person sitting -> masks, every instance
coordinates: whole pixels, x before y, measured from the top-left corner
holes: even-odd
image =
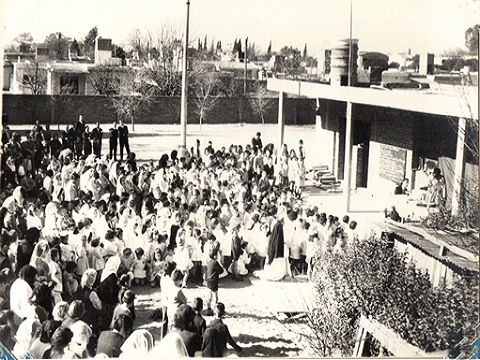
[[[179,306],[174,316],[174,331],[178,332],[187,350],[189,356],[192,357],[194,356],[196,352],[201,350],[202,338],[195,332],[191,331],[193,327],[194,311],[189,305],[184,304]]]
[[[206,328],[206,322],[204,318],[202,317],[201,312],[203,309],[203,299],[198,297],[194,299],[193,306],[194,313],[193,326],[194,331],[199,335],[202,336]]]
[[[219,302],[214,306],[214,311],[215,319],[210,322],[207,329],[212,328],[217,329],[219,337],[216,342],[217,346],[218,352],[222,357],[227,355],[227,343],[236,351],[241,353],[242,349],[232,338],[228,328],[223,322],[222,319],[225,314],[225,305]]]
[[[409,193],[408,187],[409,185],[409,180],[405,178],[402,182],[401,184],[397,185],[394,191],[394,195],[408,195]]]
[[[121,348],[126,338],[125,333],[125,329],[128,321],[128,317],[124,315],[118,315],[114,322],[111,330],[101,332],[98,339],[97,350],[97,354],[102,353],[110,357],[118,357],[121,352]]]

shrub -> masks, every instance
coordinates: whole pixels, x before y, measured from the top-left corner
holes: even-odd
[[[465,336],[473,336],[474,328],[478,320],[478,290],[474,279],[459,278],[451,287],[433,288],[426,273],[418,269],[406,259],[405,255],[398,252],[386,241],[370,238],[347,249],[341,254],[324,253],[316,263],[314,279],[314,290],[316,294],[316,303],[308,316],[311,329],[310,345],[319,355],[330,356],[338,350],[342,355],[351,356],[354,346],[360,315],[371,316],[400,335],[403,339],[427,352],[451,349]]]

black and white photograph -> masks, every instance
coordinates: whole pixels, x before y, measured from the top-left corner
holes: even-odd
[[[0,198],[0,359],[102,359],[283,357],[300,358],[413,358],[480,359],[479,276],[479,62],[480,0],[0,0],[1,97]]]

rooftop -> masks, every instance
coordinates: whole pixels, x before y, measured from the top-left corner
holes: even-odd
[[[408,89],[396,90],[335,86],[304,81],[269,78],[267,82],[267,90],[280,92],[313,98],[318,98],[390,108],[436,115],[478,119],[478,86],[459,87],[455,86],[445,86],[441,88],[429,90]]]

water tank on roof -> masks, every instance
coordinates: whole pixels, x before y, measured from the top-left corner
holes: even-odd
[[[350,39],[342,39],[333,44],[331,50],[330,81],[331,85],[344,86],[348,86],[349,59],[350,49]],[[358,46],[358,39],[352,39],[351,60],[351,86],[357,86],[357,68]]]

